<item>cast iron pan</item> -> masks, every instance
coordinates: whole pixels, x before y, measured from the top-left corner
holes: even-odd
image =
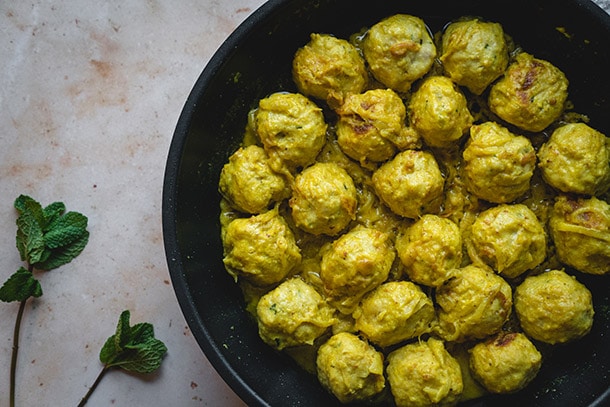
[[[290,359],[273,351],[259,339],[255,324],[246,314],[240,290],[224,269],[218,223],[219,197],[217,186],[220,169],[241,140],[249,111],[259,99],[279,90],[295,91],[290,74],[292,56],[297,48],[305,44],[311,32],[328,33],[344,38],[392,14],[407,13],[422,17],[434,33],[451,20],[464,15],[477,15],[502,24],[506,32],[537,57],[551,61],[565,72],[570,81],[569,96],[577,111],[588,114],[591,126],[610,136],[610,18],[592,2],[581,0],[511,0],[505,1],[471,0],[375,1],[363,0],[271,0],[255,12],[226,40],[202,72],[186,102],[175,131],[168,158],[163,191],[163,223],[167,260],[176,294],[190,328],[205,354],[227,383],[249,406],[329,406],[337,401],[321,388],[316,378],[299,369]],[[610,301],[609,296],[610,278],[580,275],[579,279],[592,289],[596,313],[593,331],[584,339],[558,348],[526,390],[512,395],[486,398],[464,404],[468,406],[610,406]]]

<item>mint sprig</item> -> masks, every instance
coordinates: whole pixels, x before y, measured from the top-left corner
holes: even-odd
[[[20,302],[16,318],[13,336],[13,346],[10,371],[10,388],[9,392],[10,406],[15,407],[16,379],[16,370],[18,355],[20,329],[27,299],[40,297],[43,293],[40,282],[33,275],[34,270],[48,271],[61,266],[71,261],[82,252],[88,242],[89,236],[87,229],[88,218],[77,212],[67,212],[64,204],[60,202],[55,202],[43,208],[41,204],[27,195],[20,195],[14,202],[14,206],[19,215],[16,220],[17,229],[16,236],[16,246],[19,252],[21,260],[27,264],[27,268],[21,267],[7,279],[0,288],[0,302]]]
[[[108,338],[101,349],[99,357],[104,366],[94,383],[78,405],[80,407],[84,406],[104,375],[112,368],[120,368],[127,371],[139,373],[151,373],[158,369],[167,350],[165,345],[162,341],[155,338],[153,325],[149,323],[139,323],[130,327],[130,312],[126,309],[120,315],[115,334]]]
[[[15,201],[14,206],[20,214],[16,222],[18,228],[16,238],[16,242],[22,261],[25,261],[34,268],[40,270],[51,270],[59,267],[69,262],[81,253],[88,241],[89,235],[87,228],[88,218],[77,212],[65,212],[65,205],[60,202],[55,202],[44,208],[30,196],[20,195]]]
[[[39,281],[35,279],[32,272],[21,266],[0,288],[0,301],[7,302],[12,302],[17,301],[21,302],[26,300],[31,297],[40,297],[42,294],[42,289]]]
[[[125,370],[140,373],[150,373],[159,368],[164,354],[166,353],[167,349],[163,342],[155,338],[153,325],[149,323],[140,323],[131,327],[129,324],[130,312],[127,310],[121,313],[115,334],[108,338],[100,352],[100,360],[106,367],[119,367]]]

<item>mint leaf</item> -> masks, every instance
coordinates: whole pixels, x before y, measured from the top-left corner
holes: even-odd
[[[157,339],[152,338],[136,346],[128,345],[123,360],[115,362],[114,366],[116,366],[128,371],[140,373],[149,373],[153,372],[159,368],[162,362],[163,356],[166,353],[167,349],[164,343]]]
[[[70,262],[82,252],[88,242],[89,236],[89,232],[85,231],[84,235],[74,242],[67,246],[57,248],[48,251],[48,256],[37,263],[33,264],[36,269],[48,271],[59,267]]]
[[[42,225],[44,221],[44,217],[42,208],[39,203],[27,196],[22,195],[17,198],[14,205],[20,214],[16,220],[17,228],[16,242],[20,255],[22,261],[27,261],[34,264],[42,259],[45,248]]]
[[[32,273],[21,266],[0,288],[0,301],[7,302],[11,302],[16,301],[20,302],[24,301],[30,297],[40,297],[42,294],[42,289],[39,281],[34,278]]]
[[[62,202],[54,202],[43,209],[41,205],[31,197],[21,194],[15,201],[14,205],[20,214],[17,220],[18,229],[16,239],[21,258],[37,269],[42,270],[51,270],[69,262],[81,253],[88,242],[89,234],[86,228],[88,221],[87,217],[77,212],[69,212],[64,214],[66,208]]]
[[[46,247],[53,249],[72,244],[75,241],[80,239],[86,232],[88,218],[77,212],[69,212],[62,216],[56,217],[48,226],[48,230],[44,235],[44,239]]]
[[[56,220],[59,216],[65,212],[66,208],[63,202],[54,202],[43,209],[43,213],[45,224],[43,225],[43,229],[47,228],[49,224]]]
[[[158,369],[167,350],[165,344],[154,337],[154,329],[151,323],[143,323],[137,324],[132,327],[129,324],[130,312],[126,310],[121,313],[115,334],[107,339],[100,352],[100,361],[107,367],[119,367],[125,370],[140,373],[149,373]]]

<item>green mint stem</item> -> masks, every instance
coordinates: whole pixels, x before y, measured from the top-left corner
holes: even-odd
[[[21,323],[27,299],[20,302],[20,304],[15,324],[13,338],[13,343],[10,374],[10,407],[15,407],[16,374],[16,370],[18,355],[19,343],[20,329]]]
[[[84,407],[90,397],[98,385],[101,381],[105,374],[109,371],[111,367],[107,365],[106,364],[98,375],[92,386],[91,386],[86,394],[82,399],[78,405],[78,407]]]

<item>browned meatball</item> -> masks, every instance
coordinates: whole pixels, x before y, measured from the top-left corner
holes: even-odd
[[[409,105],[410,122],[412,127],[419,133],[426,144],[433,147],[451,147],[468,131],[474,119],[468,110],[466,98],[452,80],[444,76],[431,76],[426,79],[414,93],[411,98]]]
[[[297,226],[310,233],[317,235],[324,234],[333,236],[341,232],[356,217],[357,199],[357,193],[353,180],[345,170],[335,163],[315,163],[296,176],[293,187],[293,194],[289,202],[292,212],[292,216]]]
[[[268,97],[260,100],[258,108],[255,113],[255,129],[270,159],[270,165],[275,171],[280,172],[292,171],[297,168],[305,166],[312,163],[326,142],[326,131],[327,127],[322,110],[313,102],[301,94],[295,93],[274,93]]]
[[[379,169],[375,171],[372,177],[374,188],[381,200],[395,213],[402,216],[415,219],[423,214],[438,210],[444,187],[444,180],[434,156],[429,152],[414,150],[406,150],[398,154],[391,160],[382,165]]]
[[[345,102],[337,111],[339,118],[337,125],[337,141],[343,152],[353,159],[363,164],[369,161],[377,162],[389,160],[395,153],[405,130],[406,109],[401,98],[392,89],[374,89],[361,94],[348,95]]]
[[[407,92],[414,81],[424,76],[432,67],[436,53],[436,48],[433,41],[423,20],[414,16],[403,14],[397,14],[381,21],[372,26],[367,32],[362,44],[364,56],[375,78],[384,85],[398,92]]]
[[[453,22],[446,27],[442,37],[442,52],[440,58],[446,73],[455,83],[466,87],[475,94],[479,95],[496,79],[503,74],[507,67],[509,59],[508,47],[502,26],[498,23],[482,21],[478,19],[465,20]]]
[[[568,95],[568,81],[562,71],[547,61],[536,58],[526,53],[520,53],[516,58],[515,62],[511,63],[503,77],[491,87],[489,98],[489,108],[502,119],[527,131],[538,132],[543,130],[560,117],[564,109],[564,105]]]
[[[573,277],[561,270],[552,270],[542,274],[528,277],[516,288],[514,301],[516,314],[525,333],[534,339],[551,344],[564,343],[579,339],[588,333],[592,327],[594,311],[590,291]]]
[[[425,341],[421,340],[404,346],[394,351],[388,355],[387,377],[397,407],[412,407],[453,406],[458,402],[463,390],[463,384],[461,370],[459,363],[446,349],[442,341],[432,338]]]
[[[312,345],[316,339],[326,332],[328,328],[336,322],[333,308],[328,305],[320,294],[311,286],[298,277],[294,277],[285,281],[275,288],[262,296],[258,302],[256,309],[259,332],[261,339],[271,346],[279,350],[289,347],[303,345]]]
[[[542,145],[538,153],[539,164],[544,180],[550,185],[563,192],[591,195],[600,195],[606,192],[610,186],[610,139],[598,131],[583,123],[571,123],[557,128],[546,143]]]
[[[555,202],[549,222],[550,231],[559,259],[564,263],[584,273],[601,275],[610,273],[610,204],[594,197],[588,199],[580,198],[575,200],[561,195]]]
[[[457,224],[450,220],[436,215],[425,214],[397,238],[396,245],[397,253],[405,267],[406,273],[412,281],[428,286],[438,287],[450,277],[450,271],[460,266],[462,259],[462,239],[460,230]]]
[[[254,214],[266,211],[272,203],[278,202],[290,195],[289,188],[284,177],[272,170],[269,164],[269,159],[263,148],[253,145],[238,150],[229,158],[229,162],[223,166],[220,176],[219,189],[222,194],[236,210]]]
[[[436,301],[440,308],[438,313],[439,323],[439,334],[444,340],[460,342],[471,339],[480,339],[498,332],[509,318],[512,308],[512,290],[509,284],[501,277],[490,271],[474,265],[470,265],[454,271],[454,275],[436,290]]]
[[[329,249],[322,255],[320,277],[330,303],[342,312],[348,314],[353,312],[363,295],[377,287],[387,279],[395,256],[395,252],[389,234],[370,228],[362,226],[357,226],[334,241]]]
[[[382,347],[393,345],[405,340],[420,336],[430,331],[432,323],[435,318],[435,310],[431,299],[414,283],[407,281],[391,281],[383,284],[366,295],[353,315],[356,321],[355,327],[372,342]]]
[[[477,344],[469,351],[470,355],[469,365],[472,372],[477,381],[483,385],[487,390],[493,393],[511,393],[522,389],[534,379],[542,365],[542,356],[533,343],[522,333],[509,333],[503,332]]]
[[[341,105],[347,95],[363,92],[368,80],[368,76],[365,66],[364,60],[356,48],[346,40],[337,38],[331,35],[312,33],[308,44],[298,50],[295,54],[293,61],[293,79],[300,92],[309,96],[326,101],[330,106],[335,107]]]
[[[508,203],[522,196],[529,188],[536,164],[536,153],[529,139],[523,136],[517,136],[504,127],[494,122],[486,122],[470,127],[470,137],[463,152],[464,164],[465,162],[463,173],[467,189],[478,197],[493,203]]]
[[[321,384],[335,395],[340,402],[345,403],[366,401],[378,394],[385,388],[385,383],[383,359],[383,355],[372,346],[354,334],[342,332],[332,336],[329,340],[320,346],[316,360],[318,378]]]
[[[274,209],[259,215],[246,218],[238,218],[229,223],[224,234],[223,242],[225,255],[223,261],[227,271],[236,278],[243,278],[255,285],[264,286],[274,284],[280,281],[284,278],[301,263],[301,254],[291,230],[281,215]]]
[[[542,263],[546,256],[547,237],[544,228],[532,210],[522,204],[509,205],[502,204],[479,213],[470,229],[467,241],[468,253],[472,259],[481,261],[505,277],[514,278]]]

